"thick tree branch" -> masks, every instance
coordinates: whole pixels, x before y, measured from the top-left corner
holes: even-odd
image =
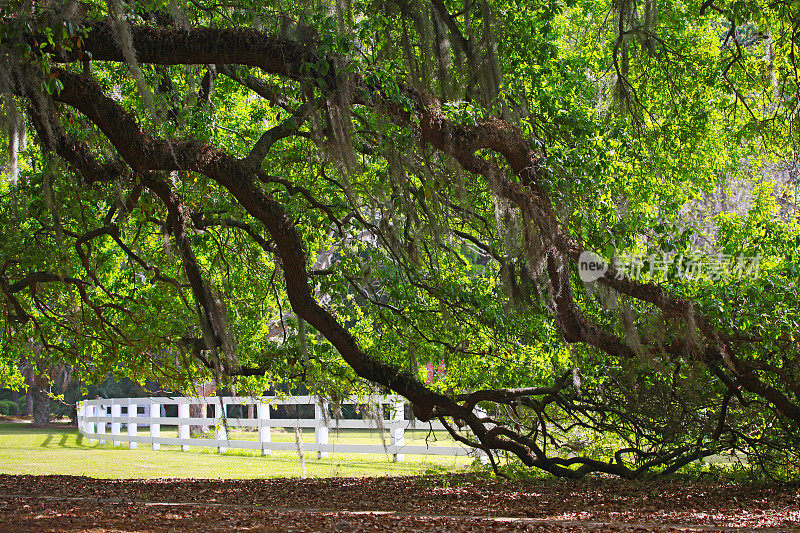
[[[345,328],[313,298],[308,279],[305,247],[299,233],[281,205],[269,197],[259,188],[249,167],[242,162],[211,146],[192,140],[169,142],[151,137],[142,131],[132,115],[126,113],[116,102],[105,96],[93,80],[64,71],[58,71],[65,87],[55,98],[81,111],[101,129],[127,162],[147,179],[146,185],[154,191],[170,209],[171,225],[179,243],[185,228],[185,216],[178,207],[178,201],[164,183],[148,177],[150,172],[168,170],[191,170],[205,174],[227,189],[253,217],[262,222],[271,235],[282,263],[288,296],[295,313],[314,327],[334,345],[347,363],[361,376],[386,386],[402,394],[414,403],[418,418],[425,420],[430,418],[435,407],[462,418],[471,420],[478,435],[486,432],[476,418],[449,398],[431,391],[411,376],[365,354]],[[203,302],[202,280],[198,283],[199,272],[189,271],[192,261],[184,262],[197,302]],[[184,255],[192,250],[179,247]]]

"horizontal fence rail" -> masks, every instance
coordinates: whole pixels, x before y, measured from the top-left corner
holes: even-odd
[[[420,423],[405,419],[406,400],[399,396],[374,396],[365,400],[350,399],[339,405],[364,405],[383,406],[377,413],[389,412],[389,418],[383,420],[382,428],[389,431],[389,438],[385,446],[378,444],[329,444],[329,429],[379,429],[376,420],[332,418],[328,402],[313,396],[299,396],[287,398],[266,397],[155,397],[98,399],[79,402],[77,411],[79,432],[86,438],[104,443],[110,440],[115,447],[126,441],[133,450],[139,443],[148,444],[156,451],[163,445],[176,445],[186,452],[193,446],[217,448],[221,454],[231,448],[261,450],[262,455],[269,455],[272,450],[297,450],[296,442],[272,442],[271,428],[314,428],[314,443],[301,443],[303,451],[317,452],[318,458],[326,458],[331,453],[387,453],[392,455],[394,461],[403,461],[406,454],[422,455],[473,456],[484,462],[489,461],[484,452],[465,446],[405,445],[405,431],[410,429],[445,430],[440,422]],[[237,440],[228,438],[228,428],[251,428],[258,432],[258,440]],[[298,415],[290,418],[271,418],[270,407],[297,406]],[[190,432],[192,426],[213,427],[214,438],[194,438]],[[178,437],[161,436],[161,426],[177,426]],[[314,418],[300,417],[300,406],[314,406]],[[213,409],[213,416],[190,417],[190,406],[198,406],[201,413],[207,414]],[[177,416],[166,416],[167,406],[177,411]],[[242,418],[242,412],[252,412],[254,418]],[[230,416],[232,406],[236,406],[238,416]],[[149,429],[147,434],[139,434],[145,428]]]

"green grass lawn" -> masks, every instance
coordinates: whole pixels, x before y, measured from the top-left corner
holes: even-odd
[[[138,450],[129,450],[126,442],[115,448],[109,443],[100,446],[96,441],[87,442],[74,428],[32,428],[28,423],[0,422],[0,473],[13,474],[56,474],[79,475],[101,478],[244,478],[299,477],[302,471],[297,452],[273,452],[273,456],[261,457],[257,451],[233,450],[223,454],[216,453],[214,449],[195,448],[187,452],[178,451],[176,447],[165,446],[159,451],[151,451],[148,445],[140,443]],[[305,452],[305,460],[307,477],[406,475],[462,470],[469,468],[473,461],[470,457],[427,456],[405,455],[405,462],[394,463],[384,454],[332,454],[326,459],[317,459],[315,453]],[[378,434],[365,430],[331,430],[330,442],[360,444],[381,443]],[[406,444],[424,444],[427,431],[406,432]],[[294,442],[294,432],[273,431],[273,441]],[[231,438],[255,437],[255,433],[237,431]],[[449,445],[452,441],[438,433],[438,445]],[[313,430],[305,430],[302,441],[313,441]],[[163,435],[170,433],[169,428],[164,428]]]

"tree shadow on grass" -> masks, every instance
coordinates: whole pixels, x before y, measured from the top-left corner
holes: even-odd
[[[84,439],[82,434],[78,434],[74,444],[68,443],[71,435],[67,433],[49,433],[45,438],[40,445],[40,447],[47,448],[47,447],[56,446],[63,448],[72,448],[82,446]],[[57,443],[53,442],[56,437],[59,437]]]

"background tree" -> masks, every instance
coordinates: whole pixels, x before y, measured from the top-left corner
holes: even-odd
[[[694,460],[722,451],[738,451],[770,476],[793,476],[798,450],[797,266],[796,119],[795,5],[788,3],[708,2],[697,5],[620,2],[389,1],[336,3],[114,2],[15,5],[3,22],[0,85],[9,126],[8,165],[19,177],[3,183],[0,283],[4,297],[3,342],[8,359],[33,338],[51,359],[72,366],[84,381],[116,372],[186,390],[206,379],[258,390],[304,382],[315,392],[334,398],[375,383],[408,397],[419,420],[442,419],[456,439],[564,477],[597,471],[628,477],[671,473]],[[603,276],[583,284],[578,261],[589,250],[611,262]]]

